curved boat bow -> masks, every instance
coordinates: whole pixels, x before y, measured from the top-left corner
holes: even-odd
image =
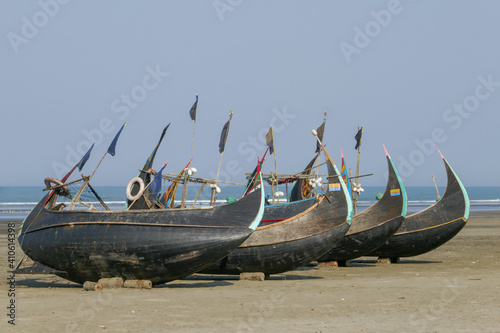
[[[448,180],[446,190],[442,198],[432,206],[418,213],[408,216],[393,237],[388,240],[384,245],[369,254],[371,256],[378,256],[384,258],[391,258],[391,262],[397,262],[400,257],[407,257],[420,255],[430,251],[442,245],[455,236],[465,225],[468,219],[469,213],[469,199],[466,190],[456,174],[444,157],[441,155],[445,166]]]
[[[343,239],[334,247],[318,260],[319,262],[332,261],[337,261],[342,267],[346,261],[363,256],[377,249],[393,236],[400,227],[406,214],[407,206],[407,195],[403,184],[390,156],[386,150],[386,155],[389,173],[387,185],[384,193],[381,199],[367,209],[353,217],[351,227]]]

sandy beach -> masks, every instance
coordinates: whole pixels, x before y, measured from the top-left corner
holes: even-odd
[[[319,266],[314,263],[298,270],[274,276],[264,282],[240,281],[234,276],[195,275],[147,290],[125,289],[109,289],[98,292],[86,292],[81,286],[52,275],[16,275],[15,296],[9,296],[6,222],[0,222],[0,246],[2,253],[0,264],[2,321],[0,331],[39,332],[176,332],[435,332],[500,332],[500,212],[473,212],[466,226],[456,237],[436,250],[417,257],[405,258],[398,264],[377,264],[376,258],[364,257],[354,261],[350,267],[340,268]],[[9,324],[9,307],[13,299],[15,306],[15,326]],[[21,248],[16,245],[16,257],[21,258]]]

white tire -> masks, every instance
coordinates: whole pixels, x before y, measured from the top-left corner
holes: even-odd
[[[133,201],[134,201],[141,197],[145,187],[144,181],[140,178],[138,177],[134,177],[128,184],[126,190],[126,195],[128,200]],[[139,186],[139,190],[136,195],[132,195],[131,192],[133,185],[136,184],[137,182]]]

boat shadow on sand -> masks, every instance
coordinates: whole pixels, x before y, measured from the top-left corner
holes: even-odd
[[[183,280],[200,281],[232,281],[239,282],[240,277],[236,275],[224,275],[196,274],[198,275],[193,275],[183,279]],[[323,277],[319,276],[302,275],[298,275],[283,273],[281,274],[273,274],[266,278],[266,281],[272,281],[295,280],[308,280],[323,279]]]
[[[82,285],[60,278],[54,275],[55,276],[34,277],[16,281],[16,285],[21,288],[41,288],[46,289],[47,287],[52,289],[59,288],[68,288],[81,289]],[[189,278],[177,281],[181,283],[171,283],[156,285],[153,287],[156,288],[208,288],[228,286],[233,284],[232,282],[228,282],[221,278],[213,279],[215,278],[205,279],[193,279]],[[187,282],[180,282],[185,280]]]
[[[351,260],[349,267],[365,267],[372,266],[374,267],[382,265],[387,265],[384,263],[378,263],[377,260],[371,260],[367,259],[369,260]],[[419,260],[418,260],[401,259],[397,264],[397,265],[408,264],[438,264],[442,263],[441,261]]]
[[[25,278],[21,280],[20,279],[16,280],[16,286],[23,288],[48,288],[46,287],[53,288],[82,288],[81,285],[58,277],[54,275],[49,276],[37,277],[36,276]]]

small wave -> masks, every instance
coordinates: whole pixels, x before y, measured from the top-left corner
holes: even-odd
[[[33,205],[33,206],[37,204],[39,202],[8,202],[4,203],[0,203],[0,207],[3,206],[8,206],[25,205]]]

